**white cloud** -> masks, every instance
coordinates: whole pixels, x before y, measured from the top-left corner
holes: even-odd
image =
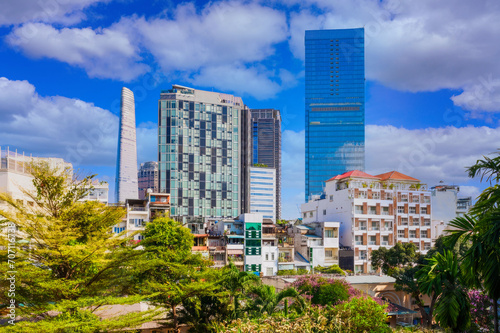
[[[82,10],[96,3],[110,1],[108,0],[41,0],[37,1],[29,0],[3,0],[0,15],[0,25],[9,25],[27,22],[36,22],[59,23],[69,25],[77,23],[84,19],[85,16]]]
[[[226,2],[210,3],[198,13],[193,4],[181,4],[175,9],[172,19],[164,18],[159,18],[147,20],[143,18],[124,18],[118,26],[129,31],[133,28],[140,37],[142,43],[155,57],[163,69],[167,71],[178,70],[195,70],[207,66],[216,66],[236,62],[248,63],[262,60],[274,54],[274,45],[287,39],[288,31],[285,14],[273,9],[250,3]]]
[[[374,175],[389,171],[396,170],[408,175],[419,179],[430,186],[438,184],[441,180],[449,184],[463,184],[471,181],[465,172],[465,168],[472,165],[482,156],[496,151],[500,140],[500,128],[478,127],[471,126],[460,128],[452,127],[419,129],[413,130],[391,126],[385,126],[367,125],[366,130],[366,168],[367,172]]]
[[[29,56],[36,58],[51,58],[84,68],[90,77],[110,78],[129,81],[149,70],[148,66],[137,62],[141,60],[138,47],[132,44],[126,35],[119,31],[111,29],[103,29],[93,30],[89,28],[64,28],[59,30],[49,25],[41,23],[29,23],[13,30],[7,38],[9,44],[20,49]]]
[[[121,18],[120,21],[105,29],[77,28],[68,28],[58,29],[43,23],[29,23],[16,28],[7,37],[8,43],[32,58],[51,58],[85,69],[90,77],[108,78],[129,81],[145,73],[149,68],[144,62],[141,55],[151,58],[157,63],[165,75],[179,77],[186,81],[219,89],[225,91],[233,91],[243,95],[249,95],[264,99],[273,97],[282,90],[297,84],[297,80],[294,74],[284,69],[268,69],[263,64],[275,55],[275,46],[288,38],[288,28],[285,13],[259,4],[228,1],[209,3],[199,11],[190,3],[179,4],[168,17],[147,18],[134,16]]]
[[[200,70],[199,74],[193,75],[195,76],[187,81],[199,86],[211,87],[225,91],[233,91],[237,94],[241,95],[245,95],[249,94],[259,99],[265,99],[274,97],[281,89],[280,85],[269,78],[274,75],[261,66],[248,68],[243,65],[236,66],[232,65],[215,66],[207,67]]]
[[[458,194],[459,197],[472,197],[473,202],[475,202],[475,200],[479,195],[481,192],[481,191],[478,187],[474,186],[460,186],[460,190]]]
[[[497,24],[500,13],[500,2],[492,0],[483,0],[474,2],[449,0],[436,2],[431,0],[413,1],[375,1],[367,0],[345,1],[329,1],[302,1],[300,12],[290,15],[290,49],[298,59],[304,59],[304,30],[365,27],[366,71],[367,79],[378,81],[391,88],[415,92],[420,91],[435,91],[441,89],[463,89],[465,93],[452,100],[458,105],[471,110],[500,111],[500,90],[497,83],[492,91],[488,90],[478,99],[473,96],[478,88],[484,90],[483,79],[492,77],[494,81],[500,79],[500,67],[497,62],[500,52],[500,43],[495,43],[500,33],[500,25]],[[314,6],[320,9],[320,13],[310,10]]]
[[[118,125],[118,117],[106,110],[80,100],[57,96],[45,97],[40,96],[35,92],[35,87],[26,81],[12,81],[5,78],[0,78],[1,90],[7,89],[14,92],[10,95],[4,95],[0,97],[2,104],[15,106],[17,102],[24,104],[22,109],[13,107],[3,112],[11,116],[0,123],[0,141],[2,146],[10,145],[33,155],[61,157],[77,165],[114,165],[116,157]]]

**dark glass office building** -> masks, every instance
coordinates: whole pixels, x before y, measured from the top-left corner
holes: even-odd
[[[281,205],[281,198],[280,194],[281,190],[281,118],[279,110],[271,109],[251,109],[252,143],[252,158],[253,164],[265,164],[267,167],[276,169],[276,219],[280,219]]]
[[[356,29],[328,30],[305,31],[305,64],[306,68],[305,91],[305,141],[305,195],[308,202],[310,195],[322,194],[325,181],[334,176],[352,170],[364,170],[365,164],[365,79],[364,56],[364,28]]]

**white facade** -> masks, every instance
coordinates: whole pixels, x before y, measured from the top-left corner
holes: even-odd
[[[109,202],[109,185],[108,183],[104,181],[94,180],[92,185],[93,189],[90,190],[85,197],[80,200],[81,201],[98,201],[102,203],[107,205]]]
[[[431,223],[432,225],[432,229],[431,234],[433,243],[440,236],[449,228],[448,225],[450,221],[467,213],[472,203],[472,198],[458,198],[459,186],[453,185],[439,185],[431,188],[431,198],[433,210]]]
[[[339,264],[339,232],[340,222],[324,221],[319,222],[313,222],[297,226],[294,227],[294,234],[295,238],[294,242],[297,253],[303,258],[308,261],[308,265],[304,268],[311,270],[317,266],[327,267]]]
[[[113,233],[118,234],[125,231],[127,236],[131,235],[132,233],[137,232],[134,236],[134,240],[139,241],[143,239],[143,235],[139,231],[143,231],[147,222],[151,221],[160,214],[163,214],[168,216],[170,204],[170,195],[163,193],[147,193],[147,198],[143,200],[139,199],[127,199],[124,205],[127,213],[123,221],[113,226]]]
[[[301,209],[304,224],[310,224],[314,222],[335,221],[340,222],[340,246],[351,247],[354,251],[354,271],[367,273],[371,271],[371,252],[382,247],[391,247],[397,242],[406,243],[411,241],[424,254],[431,246],[431,211],[430,192],[416,179],[397,173],[389,173],[377,176],[372,176],[362,172],[354,171],[333,178],[326,182],[325,191],[325,198],[302,204]]]
[[[124,203],[126,199],[138,199],[138,180],[136,137],[135,107],[134,96],[131,90],[123,87],[121,94],[120,126],[119,131],[117,166],[116,189],[116,195],[115,200],[119,203]]]
[[[264,218],[271,219],[274,223],[276,220],[276,171],[274,168],[254,167],[250,167],[250,213],[258,213],[262,214]]]

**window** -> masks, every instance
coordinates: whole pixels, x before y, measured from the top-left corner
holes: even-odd
[[[367,258],[367,251],[360,251],[359,256],[359,260],[366,260]]]
[[[385,246],[389,245],[389,236],[383,236],[382,239],[382,244],[380,245],[385,245]]]
[[[375,245],[376,243],[376,236],[371,236],[370,235],[368,244],[371,245]]]
[[[268,261],[269,259],[269,255],[267,252],[265,255],[265,260]]]
[[[408,218],[403,218],[401,219],[401,223],[403,226],[407,226],[408,224]]]
[[[376,214],[376,207],[370,206],[369,208],[369,212],[367,213],[372,214]]]
[[[333,251],[331,250],[325,250],[325,258],[332,258],[333,256]]]
[[[389,215],[389,207],[382,207],[382,215]]]
[[[397,210],[398,208],[398,213],[404,213],[404,207],[402,206],[398,206]]]
[[[359,224],[359,230],[367,230],[367,226],[366,221],[360,221]]]
[[[325,229],[325,238],[333,238],[337,237],[334,229]]]
[[[360,205],[356,205],[355,208],[355,213],[358,214],[363,214],[363,207]]]
[[[355,236],[355,245],[362,245],[362,236]]]
[[[274,261],[275,259],[275,254],[273,253],[271,253],[271,260]]]
[[[427,238],[427,231],[425,230],[421,230],[420,233],[420,237],[423,238]]]
[[[303,214],[304,219],[305,218],[307,217],[307,213],[305,211]]]
[[[379,229],[379,222],[373,222],[372,221],[371,230],[375,230],[378,231]]]
[[[398,230],[398,238],[403,238],[405,237],[404,230]]]
[[[380,199],[380,192],[375,192],[372,194],[372,198],[375,199]]]
[[[309,212],[309,217],[313,217],[313,212],[311,212],[313,211]]]
[[[330,195],[329,197],[329,201],[332,202],[333,200],[333,195]]]
[[[323,215],[326,215],[326,209],[323,210]]]
[[[412,214],[416,214],[416,207],[409,207],[409,213]]]
[[[420,214],[427,214],[427,207],[421,207],[420,210]]]
[[[409,238],[417,238],[416,231],[417,230],[410,230],[409,233]]]

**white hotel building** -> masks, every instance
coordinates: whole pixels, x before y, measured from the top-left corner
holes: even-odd
[[[340,246],[349,247],[354,250],[354,271],[367,273],[372,271],[371,264],[371,252],[382,247],[392,247],[396,242],[409,243],[414,243],[423,254],[431,247],[431,194],[419,180],[394,171],[375,176],[356,170],[333,177],[326,182],[324,199],[318,198],[301,205],[303,224],[331,221],[340,222]]]
[[[250,167],[250,213],[260,213],[264,219],[271,219],[275,224],[276,220],[276,171],[274,168],[256,167]]]

